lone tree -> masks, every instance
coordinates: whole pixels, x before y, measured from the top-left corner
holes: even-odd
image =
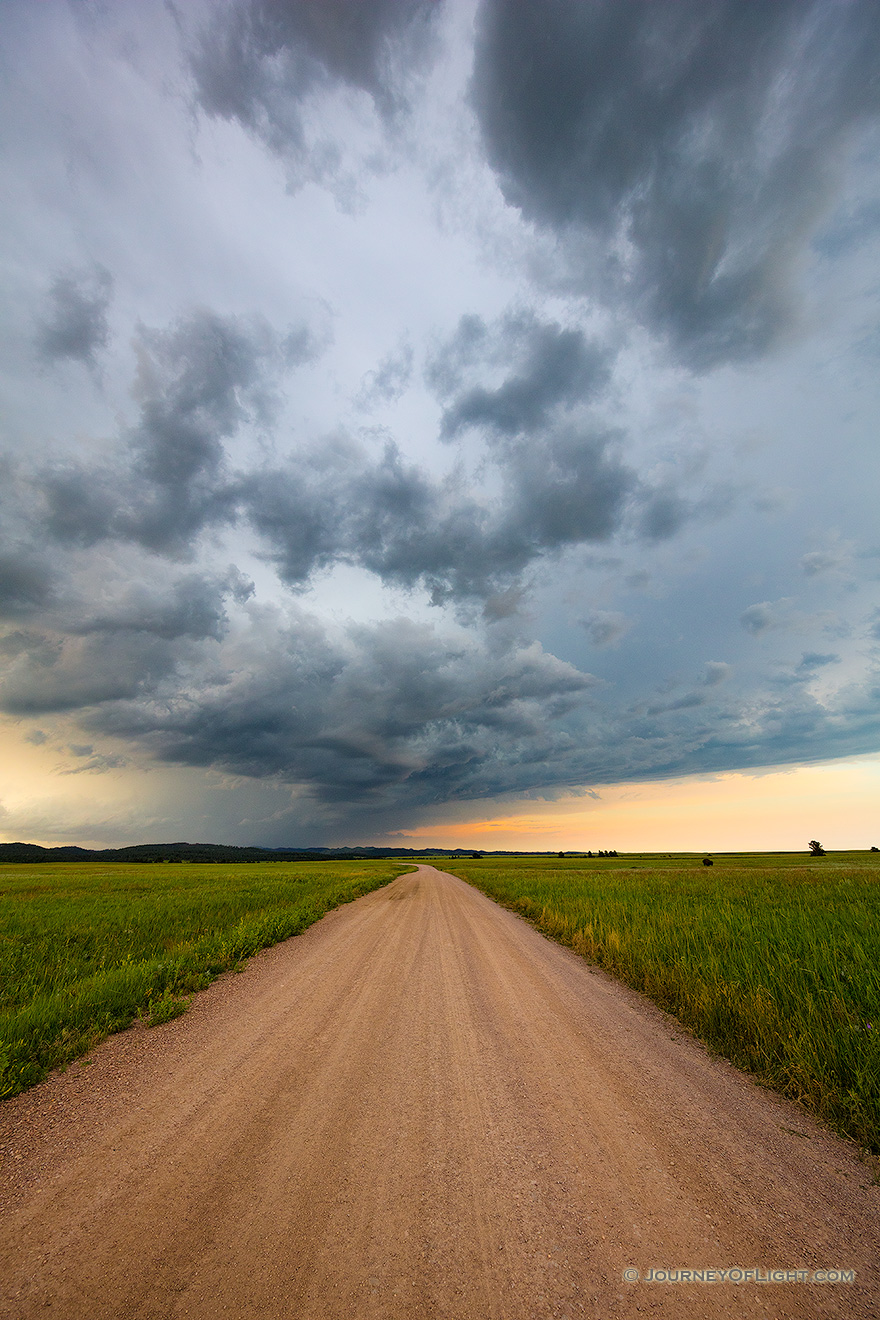
[[[811,855],[816,856],[825,856],[825,850],[822,845],[818,840],[812,840],[808,842]]]

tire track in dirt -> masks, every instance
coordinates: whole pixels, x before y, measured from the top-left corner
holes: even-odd
[[[4,1175],[0,1318],[27,1320],[50,1313],[68,1320],[205,1320],[223,1316],[272,1320],[540,1320],[544,1317],[872,1317],[880,1313],[878,1189],[850,1147],[704,1050],[659,1011],[454,877],[424,866],[330,915],[299,937],[256,956],[240,976],[227,975],[198,997],[188,1015],[157,1029],[127,1031],[94,1050],[92,1067],[78,1066],[0,1107],[0,1151]],[[737,1267],[856,1270],[855,1284],[624,1283],[623,1269]]]

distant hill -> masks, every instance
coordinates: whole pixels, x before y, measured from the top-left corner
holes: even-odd
[[[237,863],[279,861],[320,861],[333,859],[439,857],[471,857],[476,854],[471,849],[402,849],[367,847],[284,849],[267,849],[256,847],[239,847],[228,845],[178,843],[137,845],[115,849],[92,850],[70,845],[47,848],[34,844],[15,842],[0,845],[0,862],[12,863],[73,862],[80,861],[146,863],[177,862]],[[509,856],[518,854],[498,852],[484,855]]]

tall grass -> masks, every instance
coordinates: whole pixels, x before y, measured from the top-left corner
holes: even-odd
[[[354,862],[227,865],[121,865],[81,864],[0,865],[0,1097],[13,1095],[45,1077],[48,1071],[84,1053],[108,1034],[128,1026],[139,1015],[154,1023],[167,1020],[186,1008],[185,996],[208,985],[222,970],[237,967],[257,950],[297,934],[330,910],[386,883],[408,867],[392,862]]]
[[[712,869],[702,867],[700,858],[488,859],[452,863],[453,872],[527,918],[546,933],[651,997],[717,1052],[818,1114],[821,1118],[875,1153],[880,1153],[880,860],[865,854],[835,855],[820,859],[768,856],[716,858]]]

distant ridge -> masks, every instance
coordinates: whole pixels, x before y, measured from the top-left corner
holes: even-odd
[[[29,863],[80,861],[157,863],[162,862],[191,862],[236,863],[279,861],[318,861],[335,859],[435,857],[472,857],[478,855],[511,856],[520,854],[505,852],[485,853],[481,850],[463,849],[402,849],[366,847],[279,849],[179,842],[167,844],[145,844],[113,849],[92,850],[70,845],[47,848],[35,844],[15,842],[0,845],[0,862]]]

